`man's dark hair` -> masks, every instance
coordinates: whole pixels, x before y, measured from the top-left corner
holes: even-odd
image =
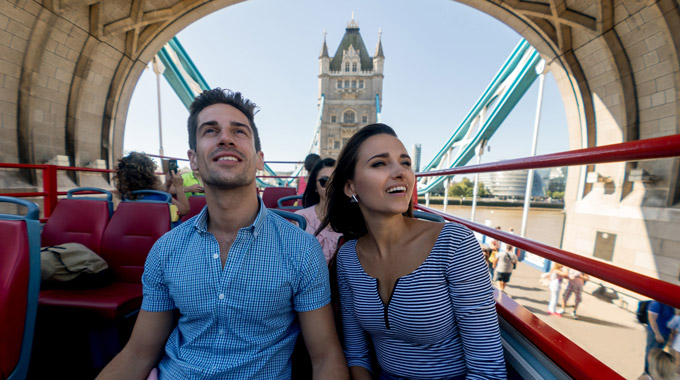
[[[362,128],[349,139],[347,143],[340,152],[333,175],[327,187],[327,210],[326,215],[316,233],[322,231],[329,223],[334,231],[344,234],[345,238],[349,240],[359,238],[368,232],[364,218],[357,203],[352,203],[349,198],[344,192],[345,184],[354,177],[359,150],[362,144],[369,138],[376,135],[385,134],[395,137],[397,136],[393,129],[385,124],[378,123],[368,125]],[[407,211],[402,214],[412,218],[412,199]]]
[[[309,173],[320,159],[320,157],[318,154],[310,153],[311,154],[307,155],[304,161],[304,166],[305,170]]]
[[[316,184],[318,177],[319,172],[326,167],[332,167],[336,164],[336,160],[331,158],[319,159],[310,172],[308,182],[304,191],[302,199],[302,205],[306,208],[318,204],[320,201],[320,196],[317,190]]]
[[[188,120],[189,148],[196,151],[196,135],[198,126],[197,123],[198,114],[207,107],[216,104],[227,104],[237,109],[245,115],[249,121],[251,128],[253,132],[255,148],[257,152],[261,151],[261,145],[258,131],[254,121],[254,116],[259,110],[255,103],[246,98],[239,92],[234,92],[228,89],[215,88],[210,90],[206,90],[196,97],[190,106],[190,114]]]

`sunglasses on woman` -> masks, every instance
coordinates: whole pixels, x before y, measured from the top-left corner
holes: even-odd
[[[329,180],[329,178],[328,176],[324,176],[317,179],[317,180],[322,188],[325,188]]]

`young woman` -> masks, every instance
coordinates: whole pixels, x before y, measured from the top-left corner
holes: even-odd
[[[548,314],[551,315],[560,317],[563,315],[556,309],[562,282],[563,279],[568,277],[568,272],[561,263],[553,263],[552,268],[549,273],[549,289],[551,293],[550,299],[548,307]]]
[[[415,175],[411,168],[411,158],[393,130],[384,124],[373,124],[359,130],[342,150],[328,189],[328,211],[323,226],[327,224],[350,240],[339,250],[337,258],[337,278],[341,304],[346,359],[353,379],[371,379],[371,373],[381,372],[381,379],[453,379],[473,378],[505,379],[506,375],[497,317],[488,270],[478,243],[469,229],[455,223],[433,223],[412,218],[411,197],[415,184]],[[374,346],[379,368],[371,368],[370,343]]]
[[[333,230],[328,226],[316,233],[325,215],[327,204],[326,187],[335,165],[335,160],[331,158],[325,158],[318,161],[311,170],[308,179],[309,181],[302,198],[302,202],[304,209],[296,212],[301,215],[306,219],[307,223],[306,231],[315,235],[322,247],[327,264],[336,252],[338,241],[341,235]]]

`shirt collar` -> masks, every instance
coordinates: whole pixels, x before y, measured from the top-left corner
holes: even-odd
[[[263,228],[266,220],[268,211],[264,204],[262,199],[258,195],[259,209],[257,215],[253,223],[249,226],[241,228],[242,231],[244,229],[250,232],[255,236],[259,234]],[[200,232],[207,232],[208,213],[208,209],[207,204],[202,210],[197,217],[194,222],[194,228]]]

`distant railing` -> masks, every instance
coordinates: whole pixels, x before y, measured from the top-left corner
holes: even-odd
[[[565,265],[619,286],[680,309],[680,286],[614,266],[610,264],[560,249],[461,218],[449,215],[427,207],[416,205],[417,209],[440,215],[446,219],[468,226],[472,230],[507,243],[542,257]],[[475,173],[499,171],[594,164],[627,161],[636,161],[676,157],[680,156],[680,134],[641,140],[557,153],[449,169],[437,170],[424,173],[417,173],[417,177]]]

